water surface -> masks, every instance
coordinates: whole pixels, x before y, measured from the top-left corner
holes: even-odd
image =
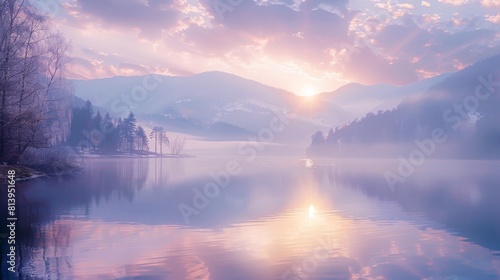
[[[500,279],[500,219],[498,213],[500,198],[499,162],[477,161],[427,161],[402,183],[391,189],[383,176],[386,171],[396,172],[398,162],[389,160],[316,160],[293,158],[257,158],[248,164],[246,158],[206,157],[180,159],[85,159],[88,168],[82,174],[68,178],[43,179],[18,184],[23,190],[19,200],[21,229],[17,236],[20,242],[20,279],[330,279]]]

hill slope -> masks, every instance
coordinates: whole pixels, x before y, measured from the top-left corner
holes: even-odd
[[[311,102],[286,91],[274,88],[230,74],[219,72],[207,72],[189,77],[152,76],[136,77],[115,77],[107,79],[89,80],[75,80],[75,95],[81,98],[90,100],[96,106],[105,108],[116,116],[125,116],[131,109],[140,118],[166,125],[169,129],[197,134],[205,134],[206,130],[215,127],[217,131],[235,130],[239,133],[246,131],[257,134],[261,130],[269,127],[270,120],[276,115],[285,115],[291,120],[290,125],[284,133],[279,136],[279,140],[306,141],[308,137],[298,131],[312,131],[327,128],[333,125],[345,122],[352,118],[351,114],[339,106],[326,102]],[[207,134],[215,134],[214,130]]]
[[[369,114],[359,121],[355,121],[335,131],[330,131],[326,139],[322,139],[320,134],[316,134],[314,141],[309,150],[313,154],[329,154],[333,156],[367,156],[375,154],[379,156],[389,155],[396,156],[415,148],[415,141],[421,141],[432,138],[433,133],[437,130],[441,131],[446,140],[432,155],[443,157],[479,158],[500,158],[500,128],[498,124],[500,120],[500,95],[500,54],[481,61],[448,76],[423,93],[407,96],[396,109],[375,114]]]

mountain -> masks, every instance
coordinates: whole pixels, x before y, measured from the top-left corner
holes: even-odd
[[[77,96],[73,96],[73,99],[71,103],[71,107],[74,108],[82,108],[85,106],[86,100],[83,99]],[[94,112],[100,111],[99,112],[103,115],[104,115],[109,112],[108,111],[108,110],[102,107],[98,106],[93,106]]]
[[[222,72],[207,72],[185,77],[163,76],[158,75],[152,76],[117,77],[91,80],[74,80],[75,94],[79,98],[90,100],[96,107],[103,108],[115,116],[124,117],[130,110],[137,114],[138,118],[152,125],[161,125],[170,131],[176,131],[216,139],[246,139],[250,136],[258,137],[270,128],[270,122],[277,116],[287,119],[286,129],[273,135],[273,142],[284,142],[305,145],[310,139],[309,135],[317,131],[342,126],[368,113],[394,108],[405,98],[416,96],[426,91],[435,84],[443,81],[451,74],[446,74],[424,80],[405,86],[348,84],[332,92],[319,94],[313,97],[300,97],[284,90],[272,87],[234,75]]]
[[[427,152],[421,143],[428,143],[428,147],[433,147],[427,156],[470,158],[500,158],[500,128],[498,124],[500,120],[500,98],[498,94],[500,87],[500,54],[486,59],[482,60],[460,71],[447,75],[424,92],[407,95],[397,108],[375,114],[369,113],[364,117],[338,129],[330,131],[326,139],[322,138],[321,133],[316,133],[309,149],[310,154],[323,155],[328,154],[332,156],[396,156],[411,152],[416,149],[422,152]],[[443,136],[435,139],[436,134]]]
[[[303,143],[308,140],[308,136],[304,136],[303,131],[313,132],[318,129],[323,129],[351,120],[353,115],[337,105],[322,101],[312,102],[306,98],[297,96],[289,92],[268,86],[230,74],[219,72],[208,72],[186,77],[156,76],[113,77],[113,78],[90,80],[74,80],[75,96],[90,100],[95,106],[104,108],[116,116],[125,116],[131,109],[141,119],[164,125],[167,129],[206,136],[212,136],[222,131],[226,134],[242,135],[245,140],[249,133],[258,136],[259,132],[269,128],[271,119],[276,116],[286,116],[290,121],[285,130],[276,134],[276,140],[288,142]]]
[[[370,112],[375,113],[380,110],[387,110],[392,109],[399,105],[403,99],[411,96],[418,95],[427,91],[434,85],[444,80],[452,74],[446,73],[430,78],[421,80],[411,84],[403,86],[399,86],[383,84],[369,85],[364,85],[356,83],[349,83],[332,92],[325,93],[321,93],[318,97],[325,101],[341,106],[355,117],[360,117]]]

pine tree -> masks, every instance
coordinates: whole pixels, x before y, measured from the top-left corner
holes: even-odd
[[[148,138],[144,130],[141,126],[138,126],[136,130],[136,148],[141,151],[148,150]]]
[[[117,149],[118,151],[122,151],[126,149],[123,148],[126,147],[126,139],[125,134],[124,123],[120,116],[117,122],[117,131],[116,135],[117,139]]]
[[[101,144],[101,150],[105,153],[113,153],[117,151],[118,145],[118,140],[117,129],[114,125],[113,120],[110,116],[109,113],[106,113],[101,123],[100,129],[101,131],[104,135],[104,137]]]
[[[101,122],[102,124],[103,119],[100,113],[100,111],[99,110],[93,119],[93,123],[92,128],[95,129],[100,130]]]
[[[123,135],[126,145],[125,143],[126,150],[127,150],[132,153],[134,149],[134,141],[135,137],[136,123],[137,121],[134,114],[131,111],[128,116],[123,122]]]

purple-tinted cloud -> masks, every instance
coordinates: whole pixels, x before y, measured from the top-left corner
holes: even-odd
[[[84,30],[89,25],[107,30],[117,30],[122,34],[136,34],[129,30],[139,31],[140,38],[148,40],[157,49],[165,50],[160,54],[165,69],[177,68],[181,68],[183,73],[198,72],[192,69],[219,70],[198,61],[209,61],[215,65],[225,65],[226,69],[240,71],[244,65],[266,68],[292,64],[300,68],[308,76],[320,74],[363,83],[382,83],[405,84],[427,76],[452,71],[470,64],[486,55],[498,52],[500,39],[498,30],[496,1],[486,1],[455,5],[458,1],[412,3],[352,2],[345,0],[240,0],[199,0],[195,1],[175,0],[74,0],[66,6],[73,25]],[[109,49],[98,51],[86,47],[81,52],[86,58],[86,67],[98,67],[102,73],[150,71],[159,67],[149,65],[151,58],[141,60],[143,46],[139,41],[127,46],[128,54],[123,56],[109,55],[114,52],[120,53],[121,45],[113,46],[113,38],[109,38]],[[137,43],[137,57],[131,59],[130,50]],[[214,3],[222,3],[225,8],[221,11]],[[263,65],[258,66],[259,61],[266,61]],[[275,75],[288,75],[277,71]]]
[[[177,22],[180,17],[180,13],[175,0],[149,0],[145,2],[141,2],[136,0],[77,0],[78,12],[84,15],[89,16],[94,20],[98,20],[110,28],[122,28],[139,29],[142,37],[151,39],[158,38],[161,34],[161,30],[173,27]]]
[[[344,65],[344,72],[347,77],[348,78],[367,84],[387,83],[401,85],[417,81],[418,77],[415,71],[415,68],[409,61],[400,59],[387,59],[374,53],[368,48],[363,48],[358,52],[353,54],[349,62]]]
[[[207,0],[201,2],[214,18],[215,27],[203,29],[199,27],[190,27],[184,34],[188,42],[195,42],[200,49],[210,54],[219,54],[240,49],[258,42],[266,41],[261,48],[266,56],[271,56],[282,62],[296,60],[312,63],[327,62],[327,49],[348,41],[348,28],[354,13],[345,11],[342,16],[316,7],[322,3],[318,1],[307,1],[300,6],[300,10],[295,10],[285,5],[272,4],[260,5],[252,1],[244,1],[232,10],[225,13],[223,19],[219,16],[213,6],[213,2]],[[338,7],[345,9],[345,1],[338,1]],[[303,4],[312,2],[316,4]]]

